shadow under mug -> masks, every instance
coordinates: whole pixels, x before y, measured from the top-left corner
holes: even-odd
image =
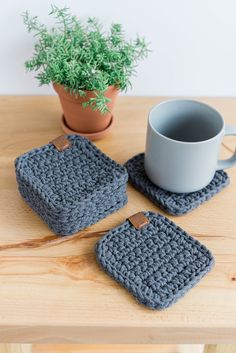
[[[220,113],[206,104],[192,100],[170,100],[157,105],[149,112],[144,166],[147,175],[152,182],[163,189],[173,192],[180,193],[187,193],[196,191],[201,189],[209,184],[217,170],[221,169],[230,168],[236,164],[236,151],[231,158],[224,160],[218,160],[222,139],[224,135],[236,135],[236,126],[225,126],[224,121]]]

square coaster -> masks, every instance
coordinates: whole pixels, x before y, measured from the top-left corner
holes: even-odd
[[[97,260],[105,271],[118,282],[131,292],[136,299],[142,304],[152,309],[163,309],[168,307],[174,303],[199,282],[204,275],[209,272],[214,264],[214,259],[210,251],[203,245],[188,234],[174,223],[162,215],[151,212],[143,212],[143,216],[149,220],[141,228],[137,228],[128,220],[110,231],[96,244],[96,252]],[[140,212],[138,217],[140,220]]]
[[[198,191],[190,193],[175,193],[164,190],[152,183],[145,173],[144,164],[144,153],[136,155],[127,161],[124,166],[126,167],[129,175],[129,180],[133,186],[150,199],[157,205],[166,212],[172,215],[182,215],[187,213],[196,208],[201,204],[211,198],[229,184],[230,180],[226,172],[222,170],[216,171],[215,175],[211,182],[204,188]]]

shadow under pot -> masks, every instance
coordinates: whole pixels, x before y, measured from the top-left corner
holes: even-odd
[[[109,86],[105,94],[111,101],[107,104],[109,112],[105,114],[101,114],[99,110],[94,110],[89,106],[84,108],[82,104],[90,99],[95,97],[95,91],[86,91],[86,96],[84,97],[76,96],[67,91],[64,86],[59,84],[53,83],[53,86],[59,97],[63,112],[61,125],[63,130],[66,134],[78,134],[88,138],[91,140],[96,140],[101,138],[105,136],[111,129],[113,125],[113,119],[114,121],[113,112],[115,103],[119,90],[114,86]]]

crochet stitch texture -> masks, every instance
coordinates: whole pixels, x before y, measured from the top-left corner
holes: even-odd
[[[201,204],[211,198],[229,184],[230,180],[227,174],[222,170],[216,171],[215,175],[211,182],[204,188],[198,191],[190,193],[174,193],[164,190],[153,184],[147,176],[145,172],[144,165],[144,153],[139,153],[141,154],[136,155],[127,161],[124,166],[125,166],[128,172],[129,176],[129,180],[133,186],[150,199],[162,209],[166,212],[173,215],[182,215],[187,213],[196,208]]]
[[[174,303],[190,289],[199,282],[202,277],[211,269],[214,263],[214,258],[208,249],[167,218],[161,215],[150,212],[143,212],[149,219],[150,223],[139,230],[135,229],[128,220],[119,226],[108,232],[96,245],[96,250],[97,260],[105,271],[118,282],[131,292],[139,302],[152,309],[163,309],[168,307]]]
[[[126,169],[101,152],[95,145],[85,138],[73,135],[66,135],[71,142],[71,146],[63,151],[59,152],[52,143],[46,145],[32,150],[22,155],[16,159],[15,164],[16,174],[19,190],[24,199],[42,218],[56,234],[65,235],[72,234],[96,222],[124,206],[127,202],[126,186],[128,178]]]

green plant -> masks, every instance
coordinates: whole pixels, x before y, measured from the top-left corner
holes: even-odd
[[[72,15],[66,7],[62,8],[52,5],[50,15],[56,19],[57,26],[49,29],[38,21],[38,16],[31,17],[27,10],[23,15],[24,22],[29,32],[34,32],[38,39],[34,47],[34,52],[32,58],[25,62],[26,70],[39,72],[35,76],[39,81],[40,85],[48,84],[51,82],[62,84],[72,95],[86,97],[86,90],[95,90],[95,98],[90,98],[87,102],[83,103],[84,107],[91,106],[93,110],[98,110],[103,114],[108,111],[107,103],[109,99],[103,95],[109,85],[114,85],[122,91],[127,89],[131,85],[130,78],[135,73],[135,69],[138,61],[146,57],[149,51],[146,43],[144,39],[138,36],[133,40],[125,40],[124,33],[120,24],[112,24],[108,32],[104,32],[101,24],[96,18],[89,18],[84,25],[77,17]]]

